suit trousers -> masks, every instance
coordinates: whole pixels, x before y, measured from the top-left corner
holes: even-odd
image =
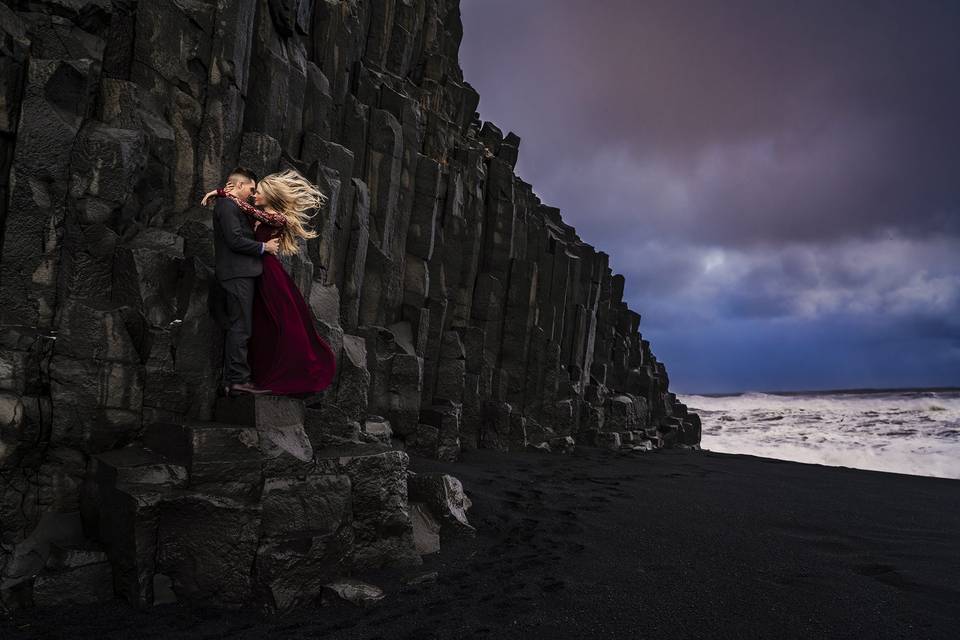
[[[249,382],[251,373],[247,358],[248,352],[248,343],[252,327],[252,309],[256,279],[251,277],[236,277],[219,282],[226,293],[226,304],[229,326],[226,331],[224,349],[223,384],[228,385]]]

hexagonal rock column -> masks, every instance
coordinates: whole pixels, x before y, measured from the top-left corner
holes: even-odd
[[[398,566],[415,565],[421,562],[414,545],[413,530],[407,498],[407,480],[409,457],[404,451],[384,450],[373,444],[350,448],[334,448],[318,450],[313,472],[331,475],[345,475],[350,479],[353,540],[350,562],[354,570],[385,566]]]
[[[325,584],[349,569],[349,553],[354,541],[350,478],[344,474],[318,474],[296,478],[265,478],[262,495],[261,539],[256,559],[254,580],[258,586],[258,599],[267,611],[285,610],[313,601],[322,591]]]
[[[133,606],[148,607],[155,603],[156,560],[158,540],[157,532],[162,500],[187,487],[188,475],[185,466],[169,461],[156,452],[134,446],[97,455],[92,459],[82,491],[81,506],[85,533],[90,537],[101,540],[105,545],[113,570],[114,591]]]
[[[460,422],[462,411],[462,405],[458,402],[443,400],[429,408],[420,410],[420,422],[417,426],[417,431],[412,437],[408,438],[407,445],[415,454],[446,461],[455,461],[459,458],[461,450],[460,435]]]
[[[259,505],[244,503],[222,496],[200,493],[190,493],[170,497],[161,503],[157,534],[157,569],[170,577],[176,595],[193,603],[206,603],[225,607],[241,606],[251,599],[252,583],[250,570],[256,556],[261,510]]]
[[[283,396],[261,395],[247,395],[234,398],[221,398],[217,400],[214,411],[216,421],[246,426],[254,428],[267,439],[262,444],[265,453],[270,454],[271,445],[302,461],[310,461],[313,456],[313,448],[304,428],[305,410],[302,400]]]
[[[265,439],[256,428],[231,424],[194,422],[181,425],[159,424],[150,425],[145,432],[144,441],[147,447],[186,469],[189,476],[188,486],[192,489],[228,496],[247,501],[255,501],[260,485],[261,465],[266,457],[262,443]]]
[[[526,431],[526,418],[521,414],[514,412],[509,402],[484,401],[483,410],[483,418],[479,440],[481,447],[505,451],[516,451],[523,450],[528,443]]]

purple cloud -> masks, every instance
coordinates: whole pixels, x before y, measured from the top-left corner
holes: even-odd
[[[460,55],[466,79],[481,92],[480,115],[523,138],[517,171],[547,204],[558,206],[583,239],[610,253],[613,268],[626,276],[626,297],[643,316],[642,329],[677,380],[696,382],[695,391],[735,382],[750,386],[763,379],[778,388],[824,386],[822,351],[829,348],[834,383],[862,384],[854,379],[876,364],[876,343],[885,338],[900,346],[887,350],[884,381],[960,383],[960,181],[960,82],[956,81],[960,51],[960,8],[950,3],[839,3],[698,2],[609,0],[588,5],[567,0],[462,0],[464,39]],[[780,364],[780,377],[758,364],[759,354]],[[717,358],[706,366],[705,353]]]

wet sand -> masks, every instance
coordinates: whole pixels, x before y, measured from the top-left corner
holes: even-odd
[[[572,455],[470,451],[456,464],[412,458],[414,471],[446,471],[460,479],[474,504],[468,515],[478,530],[475,538],[443,539],[441,552],[424,558],[423,566],[358,575],[388,591],[385,600],[365,610],[349,606],[317,607],[269,618],[252,611],[200,610],[171,604],[140,613],[122,605],[23,613],[0,623],[0,638],[10,638],[372,638],[955,638],[960,627],[960,481],[817,466],[754,457],[676,450],[632,454],[581,447]],[[436,571],[437,579],[412,587],[403,585],[403,579]]]

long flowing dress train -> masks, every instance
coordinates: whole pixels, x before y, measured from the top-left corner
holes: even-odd
[[[310,310],[299,289],[278,258],[265,252],[262,259],[263,268],[261,276],[257,278],[252,313],[252,333],[247,347],[252,383],[277,395],[300,395],[322,391],[330,385],[336,370],[335,354],[325,340],[319,335]],[[235,200],[249,216],[262,220],[254,231],[256,240],[264,242],[280,235],[283,217],[265,212],[235,198]],[[218,194],[222,197],[228,195],[221,190]]]

